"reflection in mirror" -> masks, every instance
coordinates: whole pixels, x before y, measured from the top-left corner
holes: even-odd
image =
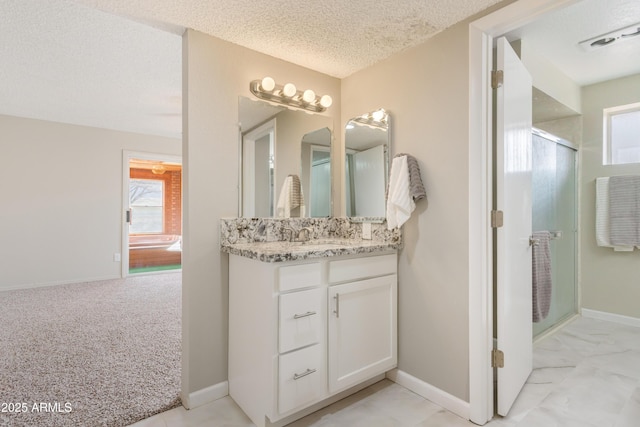
[[[388,179],[390,145],[389,116],[383,108],[382,109],[353,118],[347,122],[345,132],[346,162],[345,191],[346,213],[347,217],[361,217],[374,218],[382,222],[385,217],[385,196]]]
[[[309,195],[306,202],[308,206],[308,216],[313,217],[326,217],[331,216],[331,149],[330,145],[331,141],[331,132],[327,127],[308,133],[302,138],[301,157],[301,180],[304,194]]]
[[[240,200],[239,215],[243,217],[269,217],[330,216],[332,212],[331,172],[330,167],[332,131],[332,119],[318,114],[312,114],[273,105],[263,101],[256,101],[240,96],[239,104],[240,138],[241,149]],[[298,180],[286,178],[290,176],[299,178],[303,206],[296,206],[289,197],[292,182],[297,187]],[[284,189],[286,197],[281,197]]]

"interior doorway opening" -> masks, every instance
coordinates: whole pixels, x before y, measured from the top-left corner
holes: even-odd
[[[126,176],[124,188],[125,200],[125,215],[123,239],[123,276],[182,269],[182,166],[179,158],[169,158],[165,156],[137,153],[125,154]]]

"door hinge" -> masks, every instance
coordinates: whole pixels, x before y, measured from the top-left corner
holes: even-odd
[[[491,366],[494,368],[504,368],[504,353],[501,351],[497,349],[493,349],[491,355]]]
[[[491,227],[494,228],[499,228],[503,226],[503,211],[499,210],[492,210],[491,213]]]
[[[132,214],[131,210],[126,210],[126,223],[131,223],[132,218],[131,217],[131,212]]]
[[[496,89],[502,86],[503,84],[504,79],[504,75],[503,70],[495,70],[491,72],[491,85],[492,89]]]

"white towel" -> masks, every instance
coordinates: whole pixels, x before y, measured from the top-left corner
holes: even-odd
[[[394,158],[391,166],[386,214],[387,222],[387,226],[389,230],[402,226],[409,218],[415,208],[415,204],[411,196],[408,164],[406,155]]]
[[[596,237],[597,245],[603,247],[609,247],[614,249],[614,251],[633,251],[634,247],[632,246],[616,246],[611,243],[610,238],[610,225],[609,202],[609,177],[600,177],[596,179]]]
[[[305,212],[304,197],[298,176],[292,175],[288,175],[285,179],[281,189],[276,208],[276,217],[285,218],[291,217],[291,211],[298,207],[299,209],[299,217],[305,217]]]

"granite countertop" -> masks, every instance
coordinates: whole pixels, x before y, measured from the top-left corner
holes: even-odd
[[[402,243],[394,243],[382,241],[353,239],[329,238],[327,239],[313,239],[303,242],[290,242],[286,241],[264,242],[234,243],[228,243],[221,246],[221,251],[265,262],[281,262],[306,259],[359,254],[399,249]]]

